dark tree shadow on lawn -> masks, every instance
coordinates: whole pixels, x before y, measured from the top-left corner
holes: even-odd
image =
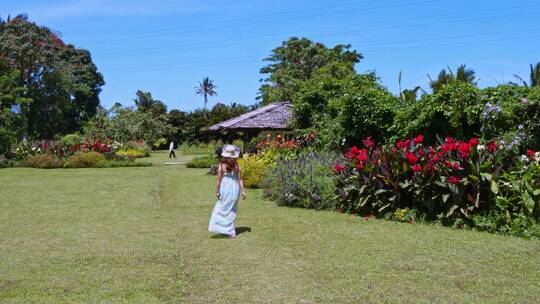
[[[252,231],[250,227],[238,227],[235,229],[237,236],[241,234],[246,232],[250,232]],[[229,236],[224,234],[223,234],[218,234],[213,236],[210,238],[217,239],[229,238]]]

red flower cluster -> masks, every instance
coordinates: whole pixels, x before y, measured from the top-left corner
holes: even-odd
[[[316,131],[312,131],[311,133],[305,136],[288,139],[283,134],[277,134],[272,140],[272,135],[269,133],[266,134],[266,138],[258,143],[257,144],[257,150],[261,153],[266,150],[271,149],[281,149],[293,150],[304,146],[308,146],[313,143],[316,139],[317,135]]]
[[[459,184],[461,179],[457,176],[462,174],[466,160],[472,153],[476,152],[476,148],[479,144],[479,139],[473,138],[467,141],[458,141],[451,137],[446,138],[443,144],[439,146],[424,146],[424,135],[418,135],[411,140],[407,139],[398,141],[393,147],[389,147],[390,152],[397,161],[402,162],[397,166],[413,173],[417,173],[422,176],[438,172],[446,176],[449,184]],[[369,137],[362,141],[365,147],[361,149],[355,146],[343,154],[349,162],[348,166],[339,165],[339,171],[336,164],[336,171],[342,172],[348,168],[354,168],[361,171],[365,169],[368,165],[375,166],[384,165],[382,166],[397,165],[388,161],[388,156],[381,158],[386,147],[376,147],[376,143]]]
[[[535,157],[535,156],[537,152],[534,150],[531,149],[527,150],[527,155],[530,157]]]

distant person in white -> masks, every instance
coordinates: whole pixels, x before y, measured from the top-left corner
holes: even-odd
[[[169,148],[169,158],[173,157],[176,158],[175,151],[175,146],[174,141],[171,141]]]

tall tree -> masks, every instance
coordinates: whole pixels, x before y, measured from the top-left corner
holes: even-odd
[[[149,112],[155,115],[167,115],[167,106],[161,101],[153,98],[150,92],[147,92],[139,90],[136,93],[136,97],[133,101],[137,107],[137,110],[144,112]]]
[[[213,81],[207,77],[204,77],[203,79],[195,89],[195,93],[204,97],[204,109],[206,109],[207,108],[208,96],[214,96],[218,93],[214,90],[218,87],[213,83]]]
[[[258,98],[265,104],[277,101],[292,101],[294,95],[298,90],[302,83],[310,79],[315,72],[322,68],[333,65],[342,65],[349,71],[354,72],[354,65],[360,61],[363,57],[354,50],[350,50],[351,45],[345,45],[339,44],[331,48],[326,47],[324,44],[312,41],[306,38],[301,38],[293,37],[288,40],[283,42],[281,46],[273,49],[269,57],[263,60],[270,63],[261,69],[260,73],[268,76],[261,80],[263,83],[259,90],[259,94]]]
[[[438,76],[435,80],[431,78],[428,73],[428,77],[430,80],[430,86],[434,93],[438,91],[443,87],[448,85],[454,82],[459,82],[468,83],[473,85],[477,84],[476,80],[476,76],[474,70],[466,68],[466,65],[460,65],[457,69],[455,73],[451,70],[450,66],[445,69],[441,70]]]
[[[18,113],[25,123],[24,132],[32,137],[41,138],[50,138],[59,133],[66,133],[78,131],[82,128],[82,124],[95,114],[99,103],[99,94],[104,83],[102,75],[97,70],[88,51],[64,43],[58,34],[45,27],[41,27],[30,21],[22,14],[0,26],[0,55],[4,57],[11,70],[17,71],[17,81],[20,88],[20,97],[24,101],[19,105]]]

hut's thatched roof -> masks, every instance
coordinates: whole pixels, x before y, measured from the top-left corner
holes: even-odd
[[[288,102],[276,102],[262,107],[246,113],[239,116],[222,122],[209,127],[209,130],[217,131],[224,130],[283,130],[289,128],[292,117],[292,105]]]

